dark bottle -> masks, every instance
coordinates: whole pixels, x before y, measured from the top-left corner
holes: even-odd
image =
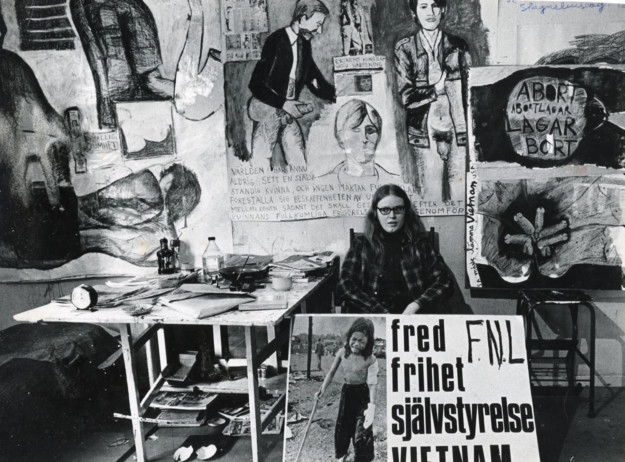
[[[158,274],[171,274],[175,272],[174,261],[174,252],[168,248],[168,241],[165,237],[160,240],[161,249],[157,252],[158,266]]]

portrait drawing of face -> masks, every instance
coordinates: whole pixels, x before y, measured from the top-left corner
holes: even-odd
[[[440,2],[436,0],[419,0],[416,5],[416,12],[415,10],[416,17],[421,27],[426,30],[433,31],[439,27],[446,8],[440,6]]]

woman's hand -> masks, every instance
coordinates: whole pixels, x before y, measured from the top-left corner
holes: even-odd
[[[315,398],[318,399],[320,399],[322,396],[324,392],[325,391],[323,385],[322,388],[315,394]]]
[[[414,314],[418,313],[421,309],[421,307],[417,301],[414,301],[409,304],[408,305],[403,312],[403,314]]]
[[[374,404],[370,402],[367,408],[364,413],[364,417],[365,417],[363,425],[365,429],[369,428],[372,424],[374,420],[375,410],[375,406]]]

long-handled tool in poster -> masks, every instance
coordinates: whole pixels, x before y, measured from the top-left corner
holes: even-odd
[[[304,432],[303,438],[300,445],[295,461],[296,462],[298,462],[307,437],[308,432],[316,411],[317,404],[319,399],[317,395],[315,395],[315,396],[309,419]]]

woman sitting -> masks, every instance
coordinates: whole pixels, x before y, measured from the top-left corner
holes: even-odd
[[[345,309],[349,312],[406,314],[423,313],[447,313],[447,302],[454,291],[455,281],[442,258],[433,247],[429,238],[421,234],[422,224],[405,191],[397,185],[389,184],[380,187],[373,196],[371,207],[367,214],[364,234],[356,237],[345,258],[337,289],[338,299],[343,301]]]

